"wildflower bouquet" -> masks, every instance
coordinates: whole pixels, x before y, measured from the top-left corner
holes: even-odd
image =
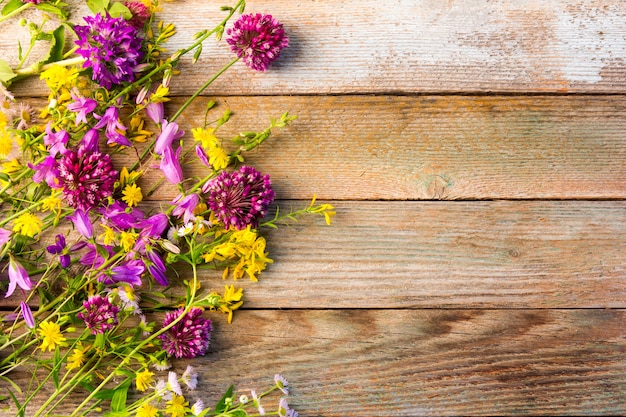
[[[212,310],[228,314],[228,323],[243,303],[243,289],[227,284],[222,292],[199,279],[199,268],[222,270],[223,278],[248,278],[254,282],[271,261],[261,230],[280,226],[305,214],[323,215],[329,225],[334,207],[313,202],[304,208],[281,214],[275,206],[270,177],[245,164],[246,154],[264,143],[275,129],[284,128],[296,118],[286,113],[271,121],[265,131],[240,133],[228,145],[219,137],[219,129],[230,120],[229,110],[208,122],[216,103],[207,103],[204,125],[190,127],[195,146],[183,146],[184,130],[175,122],[185,109],[224,72],[240,60],[252,70],[265,71],[289,43],[282,25],[270,15],[244,14],[245,0],[221,9],[225,17],[216,27],[198,32],[189,46],[168,56],[164,45],[176,33],[173,25],[157,21],[158,0],[111,2],[104,0],[87,0],[91,13],[80,20],[70,17],[70,8],[60,0],[4,0],[0,20],[17,19],[25,9],[39,9],[42,23],[22,22],[31,32],[32,40],[28,49],[19,48],[19,64],[12,66],[0,60],[0,213],[0,290],[16,309],[3,315],[0,324],[0,385],[0,409],[12,407],[16,415],[58,415],[69,399],[79,399],[70,415],[140,416],[184,416],[265,414],[260,399],[274,392],[288,394],[286,379],[277,374],[271,387],[263,393],[237,396],[232,386],[212,409],[199,400],[191,404],[182,388],[196,389],[198,375],[190,365],[182,375],[170,370],[172,358],[190,359],[207,353],[213,324],[207,316]],[[178,63],[190,56],[193,63],[201,56],[203,43],[213,36],[237,55],[176,109],[167,108],[170,82],[178,75]],[[18,101],[9,93],[12,83],[38,74],[51,91],[40,113]],[[176,185],[179,194],[173,201],[158,209],[142,199],[165,182]],[[200,161],[205,170],[200,176],[185,177],[182,167],[194,160]],[[33,63],[29,55],[37,42],[47,42],[49,51]],[[297,415],[282,396],[272,415]],[[161,175],[145,193],[147,172],[158,171]],[[26,387],[11,378],[18,372],[33,376]],[[180,265],[189,265],[182,279],[174,280],[173,271],[185,271]]]

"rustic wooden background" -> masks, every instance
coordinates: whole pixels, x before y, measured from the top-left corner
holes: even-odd
[[[293,126],[279,132],[248,161],[271,176],[282,207],[306,205],[313,194],[338,208],[331,228],[316,217],[268,234],[269,249],[275,261],[256,284],[242,282],[246,290],[246,309],[237,313],[232,326],[216,315],[211,353],[193,363],[200,371],[201,395],[212,404],[232,381],[242,390],[266,386],[279,371],[293,384],[291,403],[303,416],[394,416],[500,414],[626,414],[626,3],[618,0],[533,1],[507,0],[362,0],[326,1],[248,0],[247,10],[273,14],[284,23],[292,43],[271,71],[256,75],[240,64],[219,80],[179,122],[189,130],[201,122],[203,105],[210,98],[235,111],[228,132],[264,128],[268,119],[287,111],[300,116]],[[162,18],[179,28],[170,50],[186,46],[194,33],[219,21],[222,1],[188,0],[165,3]],[[185,64],[175,84],[172,108],[232,57],[226,45],[209,43],[196,65]],[[46,90],[31,83],[15,86],[21,96],[42,96]],[[0,51],[15,51],[15,35],[7,31],[0,36]],[[166,187],[154,195],[157,202],[170,199],[174,192]],[[222,285],[212,274],[205,282]]]

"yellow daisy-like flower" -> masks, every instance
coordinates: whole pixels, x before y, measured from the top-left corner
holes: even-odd
[[[30,213],[24,213],[17,218],[14,223],[13,231],[29,237],[33,237],[42,231],[43,223],[38,217]]]
[[[214,128],[201,129],[203,128],[195,128],[191,130],[195,141],[200,142],[202,147],[206,150],[214,146],[219,143],[219,140],[214,133]]]
[[[113,245],[115,244],[117,237],[117,236],[114,230],[107,226],[108,225],[101,224],[102,228],[103,226],[104,232],[98,237],[102,239],[104,244],[108,246]]]
[[[219,310],[224,313],[228,314],[228,321],[229,325],[232,322],[233,312],[238,309],[243,305],[243,301],[241,299],[243,295],[243,288],[235,289],[234,285],[229,286],[225,286],[224,294],[222,298],[223,304],[220,304]]]
[[[129,207],[137,206],[139,202],[141,202],[143,198],[142,192],[140,187],[133,183],[134,184],[127,184],[122,193],[123,195],[122,200],[127,203]]]
[[[2,166],[1,172],[8,174],[14,173],[14,172],[18,171],[22,167],[18,160],[15,158],[12,159],[3,163]]]
[[[66,366],[68,370],[77,369],[81,367],[84,363],[86,359],[85,350],[80,344],[79,347],[72,350],[72,355],[68,359]]]
[[[13,148],[13,139],[9,132],[6,129],[2,128],[0,130],[0,156],[4,157],[8,156],[11,152]]]
[[[146,391],[154,381],[154,373],[148,370],[147,368],[142,371],[136,373],[136,377],[135,382],[137,389],[142,392]]]
[[[58,65],[52,65],[50,68],[42,72],[39,79],[43,79],[51,90],[56,92],[63,88],[68,89],[75,85],[78,77],[78,69],[74,67],[65,67]]]
[[[136,241],[137,234],[132,232],[125,232],[125,231],[120,234],[120,244],[125,252],[130,252],[130,251],[133,247]]]
[[[221,170],[227,167],[229,162],[230,158],[228,154],[224,148],[220,144],[210,148],[206,150],[207,154],[209,158],[209,162],[213,168],[217,171]]]
[[[47,197],[42,200],[42,205],[40,206],[40,210],[46,212],[44,211],[48,211],[59,212],[61,209],[61,204],[62,200],[59,197],[52,195],[48,197]]]
[[[179,395],[173,394],[172,399],[166,402],[166,413],[168,413],[173,417],[184,417],[188,411],[188,407],[189,403],[185,399],[184,397]]]
[[[42,351],[48,350],[49,351],[53,351],[57,345],[61,346],[65,346],[65,338],[61,332],[60,327],[57,323],[53,322],[43,321],[39,326],[38,332],[42,340],[40,347]]]
[[[158,417],[158,413],[159,409],[153,406],[148,403],[143,403],[137,410],[136,417]]]

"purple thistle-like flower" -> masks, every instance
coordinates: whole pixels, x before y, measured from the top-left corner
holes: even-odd
[[[236,53],[238,57],[242,58],[245,64],[250,68],[257,71],[265,71],[274,60],[278,59],[281,50],[289,45],[289,40],[284,32],[283,25],[270,15],[263,15],[258,13],[242,15],[234,24],[233,29],[228,29],[226,42],[231,46],[231,50]]]
[[[252,167],[242,166],[239,171],[229,173],[224,171],[217,177],[207,183],[203,188],[203,192],[208,193],[207,200],[209,208],[226,227],[234,226],[239,230],[243,229],[249,225],[253,228],[257,227],[258,221],[266,215],[268,207],[274,200],[274,193],[271,187],[269,175],[263,175]]]
[[[140,1],[129,1],[124,3],[125,5],[130,11],[133,17],[127,21],[134,27],[139,30],[143,28],[145,24],[150,17],[150,12],[146,6]]]
[[[84,312],[79,312],[77,316],[85,322],[85,324],[91,331],[95,335],[104,333],[118,324],[117,314],[119,313],[119,308],[111,303],[108,298],[98,295],[91,296],[82,304],[86,311]]]
[[[69,150],[57,161],[58,181],[67,202],[72,207],[87,211],[97,206],[106,198],[112,195],[117,175],[109,155],[90,150],[82,144],[75,150]]]
[[[204,355],[208,348],[210,340],[210,333],[212,329],[211,320],[202,317],[203,310],[197,307],[192,307],[184,317],[164,333],[158,336],[162,343],[162,347],[170,357],[183,358],[193,358],[200,355]],[[180,309],[167,313],[164,322],[163,327],[170,325],[174,320],[178,319],[185,309]]]
[[[25,268],[21,264],[11,257],[10,256],[8,272],[9,280],[9,286],[5,298],[9,297],[15,290],[18,285],[22,290],[30,290],[32,287],[32,282]]]
[[[93,79],[108,90],[114,85],[118,85],[124,82],[131,82],[135,80],[134,70],[140,63],[145,53],[141,50],[142,40],[138,35],[137,29],[127,22],[123,17],[113,18],[109,15],[95,14],[97,15],[84,17],[86,25],[75,25],[75,31],[78,37],[76,43],[79,47],[76,52],[86,60],[83,65],[84,68],[92,67]]]

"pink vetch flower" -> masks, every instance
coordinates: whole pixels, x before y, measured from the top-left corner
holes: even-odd
[[[170,147],[171,148],[174,141],[184,136],[185,132],[179,129],[178,123],[173,122],[169,122],[163,119],[162,122],[161,132],[157,138],[155,143],[154,150],[155,154],[161,155],[165,152],[166,148]]]
[[[12,232],[9,230],[5,230],[7,229],[0,228],[0,247],[6,243],[10,241]]]
[[[25,268],[11,256],[10,256],[8,272],[9,280],[9,286],[5,298],[7,298],[12,295],[18,285],[22,290],[27,291],[32,289],[32,283],[28,274]]]
[[[91,98],[85,98],[71,93],[71,97],[72,97],[74,101],[66,106],[66,108],[71,111],[77,113],[75,123],[77,127],[81,122],[87,124],[87,116],[93,112],[97,107],[98,104],[97,101]]]
[[[119,312],[119,308],[111,303],[108,298],[99,295],[90,296],[83,304],[86,311],[77,313],[77,316],[84,321],[87,328],[89,328],[94,335],[101,334],[115,327],[118,323],[117,315]]]
[[[227,228],[233,226],[240,230],[245,228],[249,225],[253,228],[258,227],[258,221],[266,215],[269,205],[274,201],[274,192],[271,187],[269,175],[263,175],[252,167],[242,166],[239,170],[231,173],[224,171],[218,176],[205,184],[202,191],[208,194],[207,199],[208,207]]]
[[[197,194],[193,193],[183,197],[183,194],[179,194],[172,203],[176,206],[175,207],[172,212],[172,215],[179,217],[183,214],[183,220],[186,225],[189,222],[193,219],[195,219],[193,212],[199,203],[200,198]]]
[[[87,25],[76,25],[74,29],[78,37],[75,42],[78,47],[76,53],[86,59],[82,67],[92,69],[92,79],[109,90],[113,85],[119,85],[125,82],[131,82],[135,80],[135,72],[145,54],[142,50],[142,39],[135,28],[122,17],[114,18],[109,15],[96,14],[95,16],[89,16],[83,17]]]
[[[203,309],[196,307],[192,307],[186,315],[169,329],[157,337],[162,341],[162,348],[171,357],[190,359],[205,354],[208,348],[210,340],[210,334],[212,327],[211,320],[202,317]],[[182,315],[185,309],[181,308],[177,310],[167,313],[164,322],[163,327],[167,327]]]
[[[30,308],[26,302],[21,302],[20,305],[22,317],[24,318],[25,323],[27,327],[32,329],[36,326],[34,317]]]
[[[87,211],[99,205],[106,198],[112,195],[118,172],[114,170],[110,156],[97,151],[97,146],[92,144],[92,137],[98,137],[90,131],[85,134],[86,141],[81,143],[77,149],[68,150],[57,162],[58,175],[57,180],[67,202],[72,207]]]
[[[66,217],[73,222],[76,228],[83,237],[90,239],[93,237],[93,225],[90,220],[87,213],[80,209],[76,209],[73,215]]]
[[[283,48],[287,47],[289,43],[289,39],[285,34],[282,24],[270,15],[263,15],[259,13],[241,15],[239,19],[235,22],[233,28],[227,30],[227,43],[231,46],[231,50],[236,53],[238,57],[243,59],[244,63],[250,68],[257,71],[265,71],[273,61],[279,58],[280,52]]]
[[[116,144],[129,147],[133,146],[129,139],[118,131],[125,131],[128,129],[120,123],[118,107],[112,106],[105,111],[104,116],[100,116],[94,113],[94,117],[99,121],[94,125],[94,129],[100,129],[105,127],[105,135],[108,139],[107,144]]]
[[[173,149],[168,145],[163,152],[162,158],[160,162],[160,168],[167,180],[174,184],[179,184],[183,179],[183,174],[182,169],[180,165],[179,158],[182,150],[182,146],[178,148],[175,155]]]

